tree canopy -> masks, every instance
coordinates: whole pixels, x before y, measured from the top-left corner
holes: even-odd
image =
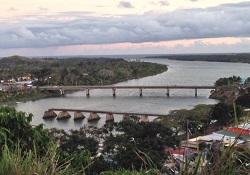
[[[111,131],[111,133],[106,139],[104,143],[104,154],[109,155],[112,161],[116,162],[116,166],[125,168],[129,169],[133,169],[140,170],[143,166],[145,170],[151,166],[161,167],[166,157],[166,153],[164,151],[165,148],[171,146],[178,145],[178,141],[176,137],[175,138],[171,129],[157,122],[145,122],[123,121],[114,126],[113,130],[117,131],[121,134],[113,135]]]

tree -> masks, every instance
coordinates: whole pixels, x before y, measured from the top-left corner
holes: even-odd
[[[41,68],[33,69],[32,72],[32,76],[36,77],[39,79],[37,80],[43,82],[46,77],[46,76],[50,75],[52,70],[49,68],[43,67],[39,67]]]
[[[169,127],[173,130],[174,134],[176,137],[180,137],[180,133],[186,132],[187,128],[187,123],[188,121],[188,126],[189,132],[191,132],[193,137],[194,136],[204,134],[211,120],[212,106],[213,105],[198,105],[193,108],[194,109],[189,110],[183,109],[170,111],[168,115],[160,117],[161,121],[164,125]],[[186,138],[186,134],[182,136]]]
[[[70,161],[72,170],[71,174],[75,174],[77,172],[81,172],[87,166],[90,173],[90,164],[93,162],[90,159],[91,155],[93,157],[96,155],[98,147],[98,141],[92,138],[88,137],[85,136],[85,134],[78,130],[70,130],[70,132],[68,132],[54,128],[53,127],[50,131],[50,136],[54,139],[59,141],[59,144],[58,153],[60,156],[60,161]]]
[[[109,156],[109,158],[119,166],[124,168],[140,170],[141,168],[146,169],[151,166],[161,167],[166,156],[164,149],[169,146],[173,147],[173,146],[178,144],[178,140],[174,137],[171,129],[166,127],[161,124],[157,122],[150,122],[146,123],[142,122],[127,121],[123,121],[117,124],[119,125],[114,127],[114,130],[118,131],[123,134],[115,135],[111,134],[106,139],[104,146],[105,146],[104,153]]]
[[[215,83],[216,86],[219,86],[228,85],[240,82],[241,81],[241,77],[237,76],[239,77],[235,76],[231,76],[233,77],[226,78],[222,78],[218,79]]]
[[[1,149],[4,144],[6,144],[12,148],[18,144],[27,150],[31,150],[36,149],[37,153],[41,154],[45,153],[49,145],[50,139],[48,135],[48,130],[44,129],[42,124],[34,127],[29,123],[32,121],[33,114],[27,114],[23,112],[19,112],[13,107],[8,106],[4,106],[0,108],[0,129],[1,133],[0,135],[1,139],[0,141],[0,145]]]
[[[239,105],[249,108],[250,106],[250,93],[248,93],[243,95],[242,95],[237,98],[236,100],[236,104]]]
[[[212,118],[213,120],[217,120],[221,126],[227,126],[232,123],[235,122],[236,116],[238,121],[238,118],[242,117],[243,112],[243,108],[239,105],[236,105],[234,109],[234,104],[231,104],[219,103],[214,106],[214,109],[212,113]]]

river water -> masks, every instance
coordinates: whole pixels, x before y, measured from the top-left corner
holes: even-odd
[[[34,116],[32,123],[34,125],[42,123],[48,128],[56,127],[67,130],[74,129],[78,129],[85,124],[100,127],[105,123],[105,114],[100,114],[101,120],[89,123],[86,119],[79,121],[74,121],[72,116],[70,119],[63,120],[49,119],[43,120],[42,117],[45,111],[51,108],[69,108],[76,109],[101,110],[123,112],[166,114],[171,110],[180,109],[190,109],[199,104],[214,104],[218,102],[217,100],[209,99],[210,90],[198,90],[198,95],[196,98],[194,90],[170,90],[170,97],[166,97],[166,91],[162,90],[143,90],[143,96],[139,97],[139,90],[118,90],[116,92],[116,97],[112,97],[112,90],[90,90],[90,97],[86,97],[85,92],[81,91],[68,94],[62,97],[55,97],[20,103],[15,105],[16,109],[20,111],[24,111],[28,113],[32,113]],[[218,78],[227,77],[235,75],[243,78],[250,77],[250,68],[249,64],[237,63],[202,62],[198,61],[177,61],[165,59],[140,59],[143,61],[159,63],[168,65],[168,71],[154,76],[131,80],[116,84],[119,85],[196,85],[213,85]],[[118,121],[122,119],[122,115],[115,115],[115,121]],[[89,113],[84,114],[87,118]],[[73,116],[73,112],[69,114]],[[152,116],[149,120],[153,120]]]

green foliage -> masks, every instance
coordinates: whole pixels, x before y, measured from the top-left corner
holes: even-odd
[[[187,123],[189,132],[191,132],[192,136],[196,136],[202,134],[204,134],[211,120],[211,114],[213,109],[213,105],[198,105],[193,108],[194,109],[189,110],[183,109],[170,111],[168,115],[158,117],[161,119],[161,123],[166,126],[170,127],[173,131],[175,136],[177,137],[182,133],[180,132],[185,132],[187,129]]]
[[[165,127],[159,123],[155,122],[144,123],[144,122],[123,121],[117,124],[119,125],[114,126],[114,130],[121,132],[122,134],[117,135],[113,136],[111,133],[109,137],[107,137],[105,143],[104,154],[111,155],[109,158],[116,162],[118,166],[128,169],[132,169],[139,170],[141,169],[146,170],[152,168],[154,168],[150,162],[154,162],[155,166],[159,168],[162,166],[164,158],[166,158],[166,154],[164,152],[164,148],[168,146],[173,146],[179,142],[172,136],[173,132],[169,128]]]
[[[51,136],[56,140],[60,140],[60,145],[59,147],[61,151],[66,152],[70,155],[70,154],[77,153],[81,152],[85,150],[89,150],[92,156],[95,155],[98,148],[98,142],[92,138],[90,137],[86,137],[84,133],[83,133],[78,130],[70,130],[70,132],[67,132],[63,130],[59,130],[55,128],[52,128],[50,131],[50,136]]]
[[[235,76],[231,76],[233,77],[226,78],[222,78],[218,79],[215,83],[216,86],[220,86],[234,84],[239,83],[241,81],[241,77],[237,76],[239,77]]]
[[[164,151],[165,147],[177,145],[178,141],[170,128],[163,126],[167,123],[174,125],[171,116],[177,115],[179,124],[185,126],[186,124],[185,120],[181,121],[181,116],[189,121],[189,126],[191,131],[196,132],[197,126],[209,121],[214,117],[213,114],[217,109],[219,114],[226,114],[231,116],[230,120],[238,121],[242,111],[242,107],[230,105],[219,104],[213,108],[211,105],[199,105],[191,110],[185,110],[175,111],[167,118],[165,115],[162,121],[164,125],[160,123],[156,122],[143,123],[138,121],[137,117],[134,116],[133,121],[124,121],[119,123],[107,124],[102,130],[106,132],[100,135],[105,139],[103,157],[95,158],[90,158],[96,155],[98,142],[91,138],[86,137],[84,132],[73,130],[68,133],[63,130],[52,129],[49,136],[47,130],[44,130],[43,126],[32,127],[30,124],[32,116],[25,113],[16,111],[15,108],[6,106],[0,108],[0,142],[2,151],[0,154],[0,174],[17,174],[21,175],[32,174],[53,175],[74,174],[78,175],[85,174],[89,175],[96,174],[108,175],[111,174],[130,174],[134,175],[161,174],[160,170],[164,162],[168,158]],[[231,174],[239,174],[246,175],[249,173],[250,153],[249,148],[236,147],[234,142],[230,147],[219,147],[212,145],[208,155],[208,163],[201,169],[201,154],[200,154],[192,172],[188,166],[181,174],[220,174],[224,175]],[[112,135],[113,130],[119,132],[119,135]],[[53,137],[54,141],[50,141],[49,137]],[[107,162],[107,158],[113,162]]]
[[[231,104],[219,103],[215,105],[214,108],[212,115],[212,119],[215,120],[217,120],[220,124],[222,126],[227,126],[232,123],[236,122],[235,119],[236,116],[238,120],[240,118],[241,118],[243,114],[243,109],[240,105],[236,105],[234,108],[234,104]]]
[[[8,102],[21,101],[31,100],[40,98],[45,97],[49,95],[47,92],[41,92],[39,89],[35,88],[27,88],[21,89],[15,88],[11,88],[6,91],[7,92],[0,91],[0,103]]]
[[[33,116],[32,114],[27,115],[26,113],[16,111],[14,107],[4,106],[0,108],[0,145],[3,151],[0,154],[0,174],[18,174],[22,175],[31,174],[53,174],[57,175],[64,174],[84,174],[88,170],[92,163],[91,154],[95,154],[97,147],[97,143],[94,139],[83,137],[82,136],[79,131],[71,131],[71,134],[64,132],[64,135],[55,135],[62,133],[56,132],[49,135],[49,132],[43,128],[43,125],[32,127],[30,123]],[[92,152],[88,151],[89,148]],[[51,138],[53,135],[53,141]],[[61,140],[61,143],[57,142]]]
[[[223,146],[221,147],[217,147],[221,149],[214,149],[210,150],[208,157],[208,159],[209,163],[204,168],[204,173],[202,174],[210,174],[231,175],[239,175],[237,174],[244,175],[248,175],[250,170],[248,166],[250,162],[250,152],[249,148],[240,148],[235,146],[237,145],[233,144],[231,146],[223,148]]]
[[[63,130],[59,130],[53,127],[50,131],[50,135],[53,139],[58,140],[60,144],[58,146],[58,154],[60,155],[60,159],[61,161],[66,160],[70,161],[71,165],[71,173],[69,174],[81,174],[86,172],[86,173],[90,172],[90,169],[92,165],[93,164],[91,159],[90,158],[91,156],[95,156],[97,151],[98,142],[92,138],[88,137],[85,136],[85,134],[77,130],[70,130],[70,132],[66,132]]]
[[[56,143],[51,145],[50,146],[45,155],[41,157],[37,154],[36,149],[27,151],[23,151],[26,149],[22,149],[17,143],[14,150],[9,148],[7,145],[4,145],[2,153],[0,159],[0,175],[26,175],[30,174],[47,175],[66,175],[70,174],[70,167],[69,169],[70,162],[68,161],[64,162],[58,162],[57,147]]]
[[[236,100],[236,104],[239,105],[249,108],[250,106],[250,93],[248,93],[243,95],[242,95],[237,98]]]
[[[44,153],[46,149],[47,150],[50,139],[48,135],[48,131],[43,129],[43,125],[41,124],[37,126],[33,127],[32,127],[30,123],[32,119],[33,115],[31,114],[27,114],[23,112],[19,112],[13,107],[8,106],[4,106],[0,108],[0,131],[1,143],[0,147],[2,148],[6,142],[10,148],[16,145],[16,144],[20,144],[21,147],[25,147],[28,151],[28,149],[33,149],[35,144],[35,147],[39,153]],[[2,141],[5,140],[4,142]]]

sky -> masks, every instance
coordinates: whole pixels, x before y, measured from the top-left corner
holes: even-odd
[[[250,1],[238,0],[123,0],[42,0],[0,0],[0,57],[15,55],[30,56],[48,56],[71,55],[111,55],[144,54],[181,54],[204,53],[234,53],[249,52],[250,44]]]

